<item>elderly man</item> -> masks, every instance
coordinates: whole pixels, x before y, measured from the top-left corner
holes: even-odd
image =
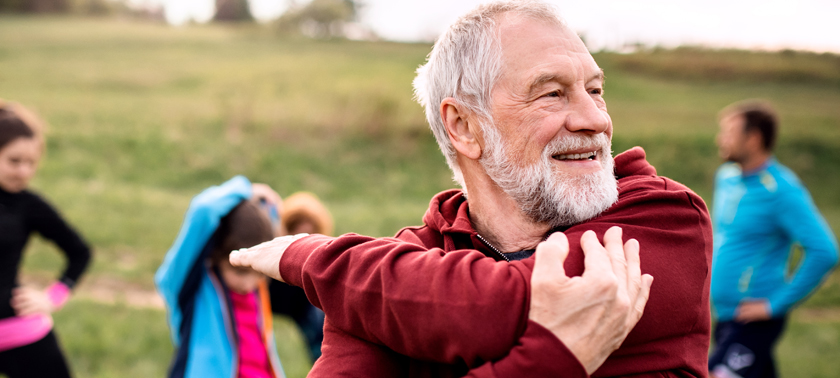
[[[612,125],[603,97],[604,75],[577,35],[567,28],[551,8],[539,2],[517,1],[483,5],[461,18],[437,41],[427,64],[420,68],[414,86],[432,129],[462,190],[447,190],[434,197],[420,227],[402,229],[394,238],[377,239],[350,234],[336,238],[314,235],[283,238],[231,255],[232,264],[249,266],[304,289],[310,300],[327,313],[323,354],[312,370],[311,376],[426,377],[474,376],[479,377],[706,376],[710,321],[708,291],[712,243],[710,222],[704,202],[686,187],[657,175],[639,147],[611,158]],[[643,250],[641,270],[656,277],[656,282],[639,272],[638,246]],[[627,335],[644,307],[644,315]],[[603,235],[603,248],[596,235]]]

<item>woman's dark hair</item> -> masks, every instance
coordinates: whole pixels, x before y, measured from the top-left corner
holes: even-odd
[[[9,144],[17,139],[22,138],[30,139],[35,137],[35,132],[10,109],[0,104],[0,151]]]
[[[223,260],[226,260],[232,251],[253,246],[272,239],[273,233],[270,221],[263,211],[260,210],[258,206],[247,200],[244,200],[230,211],[226,216],[221,219],[219,227],[217,231],[217,244],[210,256],[211,262],[215,264]]]

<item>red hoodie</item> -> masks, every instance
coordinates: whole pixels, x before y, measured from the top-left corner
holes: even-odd
[[[327,313],[322,355],[310,373],[311,377],[359,376],[370,377],[443,377],[468,375],[478,377],[586,377],[583,367],[552,333],[528,319],[530,280],[534,258],[510,262],[488,258],[494,253],[479,239],[469,219],[468,202],[460,190],[447,190],[434,197],[423,219],[425,226],[405,228],[394,237],[378,239],[351,234],[335,238],[313,235],[294,242],[286,251],[280,263],[280,274],[290,284],[303,287],[310,301]],[[582,233],[591,229],[601,236],[610,226],[621,225],[625,239],[636,238],[641,246],[641,269],[655,278],[643,317],[621,345],[595,373],[593,377],[631,376],[648,377],[677,376],[706,377],[710,326],[709,295],[712,231],[706,206],[700,197],[681,184],[660,176],[645,159],[644,151],[637,147],[615,157],[620,200],[597,218],[562,231],[568,236],[571,251],[565,263],[566,274],[578,276],[583,272],[583,256],[579,243]]]

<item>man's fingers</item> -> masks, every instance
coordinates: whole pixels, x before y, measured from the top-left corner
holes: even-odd
[[[232,251],[230,255],[229,260],[232,266],[247,267],[251,267],[250,258],[253,253],[247,249],[241,249],[236,251]]]
[[[590,230],[585,232],[581,237],[581,247],[584,254],[584,264],[585,270],[583,273],[584,276],[592,275],[599,276],[603,276],[612,271],[610,259],[606,250],[601,244],[596,235],[595,232]]]
[[[248,267],[254,270],[277,280],[283,281],[279,271],[279,264],[284,253],[287,247],[295,241],[307,236],[307,234],[298,234],[278,237],[271,240],[252,247],[231,252],[229,259],[231,265],[235,266]]]
[[[625,256],[627,277],[626,277],[630,298],[634,298],[638,291],[641,281],[640,254],[640,247],[638,241],[635,239],[629,239],[624,245],[624,252]]]
[[[551,235],[548,239],[537,246],[533,276],[555,279],[559,277],[566,277],[564,266],[564,262],[568,255],[569,251],[569,245],[568,240],[563,233],[558,232]]]
[[[642,315],[645,307],[650,295],[650,290],[652,285],[653,279],[652,275],[647,274],[641,275],[641,287],[636,297],[634,305],[635,313],[633,323],[638,322]]]
[[[285,249],[287,245],[285,241],[289,237],[278,237],[273,239],[248,248],[244,248],[231,252],[229,258],[230,263],[234,266],[249,267],[255,270],[259,271],[261,267],[259,265],[259,257],[266,253],[270,253],[272,249],[279,248]]]
[[[628,292],[628,267],[625,255],[626,252],[622,240],[622,229],[616,225],[607,230],[604,236],[604,246],[609,256],[613,272],[617,279],[619,292]]]

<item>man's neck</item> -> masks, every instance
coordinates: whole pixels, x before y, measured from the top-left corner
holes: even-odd
[[[742,172],[752,172],[758,169],[768,161],[772,155],[770,152],[766,152],[762,151],[754,154],[752,154],[742,161],[737,163],[740,165]]]
[[[536,223],[525,215],[514,200],[486,176],[478,177],[465,177],[468,189],[468,198],[472,225],[481,236],[495,248],[504,253],[508,253],[535,248],[539,243],[543,241],[550,228],[547,224]]]

